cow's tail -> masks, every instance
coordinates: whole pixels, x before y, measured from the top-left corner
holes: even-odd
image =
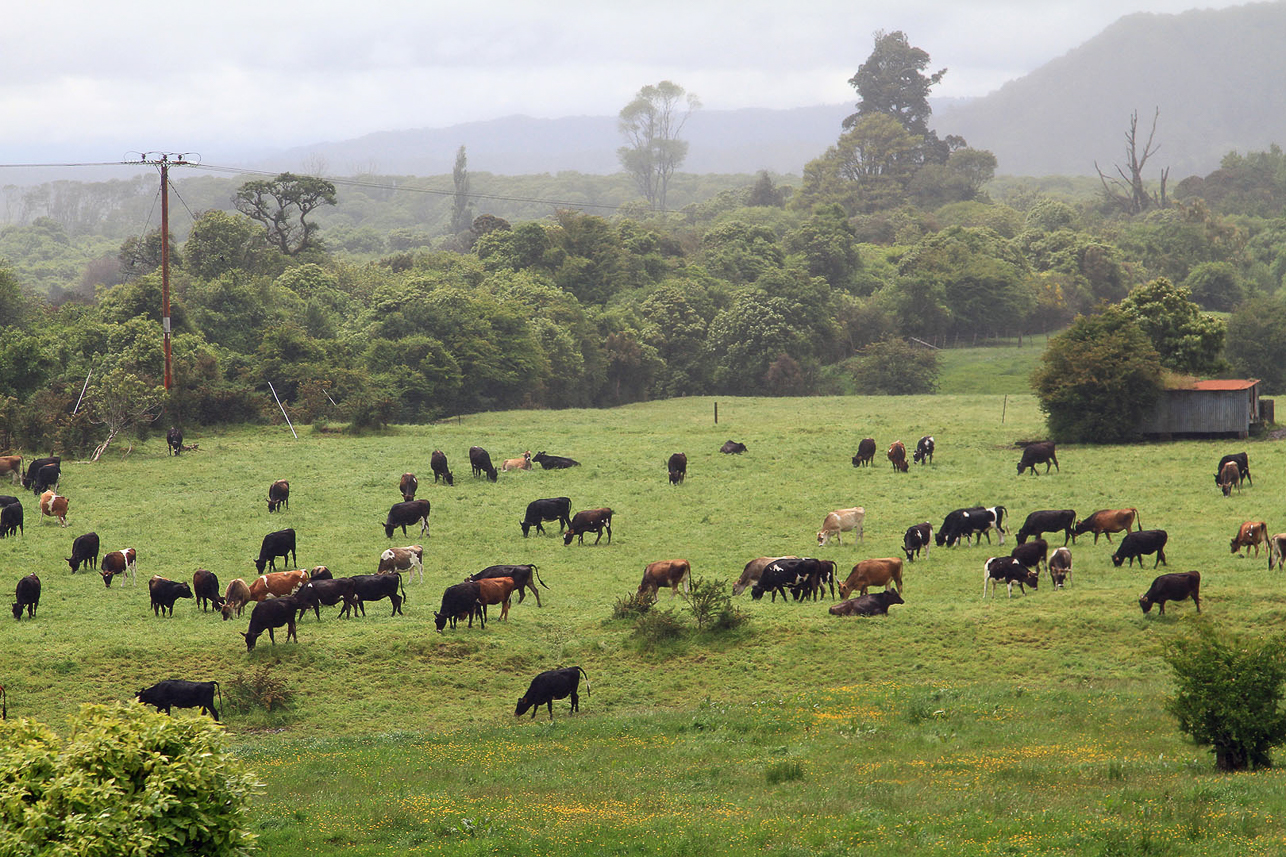
[[[216,688],[216,692],[218,696],[218,703],[220,708],[224,708],[221,696],[221,689],[218,681],[214,680],[213,682]]]
[[[584,676],[586,684],[586,696],[590,695],[590,686],[588,676],[586,672],[579,665],[574,668],[579,671],[580,674]]]
[[[1143,529],[1141,522],[1141,517],[1137,509],[1132,509],[1135,515],[1135,522],[1138,527],[1138,531],[1142,531]]]
[[[405,592],[404,583],[400,573],[394,572],[397,576],[403,602],[408,600]]]
[[[550,588],[544,584],[538,573],[538,569],[536,565],[531,565],[532,572],[534,577],[541,586],[547,589]]]
[[[7,720],[7,699],[4,687],[0,684],[0,720]]]

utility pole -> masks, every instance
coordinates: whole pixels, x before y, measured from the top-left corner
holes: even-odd
[[[189,160],[190,153],[147,152],[136,163],[159,167],[161,179],[161,241],[163,348],[164,356],[164,389],[170,390],[172,382],[171,344],[171,325],[169,291],[169,241],[168,218],[168,167],[190,165],[198,161]]]

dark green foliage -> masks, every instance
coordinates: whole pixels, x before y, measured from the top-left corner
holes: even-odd
[[[623,619],[636,620],[651,610],[655,603],[654,599],[648,595],[640,595],[637,591],[617,598],[614,602],[611,619]]]
[[[318,225],[308,220],[309,215],[320,206],[337,204],[335,185],[324,179],[312,176],[297,176],[287,172],[268,180],[254,180],[241,185],[232,200],[238,211],[263,225],[266,231],[266,240],[284,256],[298,256],[319,246]]]
[[[1246,301],[1227,320],[1227,357],[1233,369],[1240,377],[1262,379],[1265,393],[1278,394],[1286,391],[1286,302],[1280,297],[1259,296]]]
[[[680,641],[688,635],[688,629],[672,609],[651,609],[639,616],[632,633],[634,638],[643,649],[651,650]]]
[[[897,338],[889,338],[863,347],[857,357],[847,362],[858,392],[867,395],[912,395],[936,392],[939,370],[937,352],[929,348],[912,344]]]
[[[1098,443],[1111,443],[1125,441],[1135,436],[1139,424],[1159,395],[1161,380],[1160,357],[1132,317],[1120,309],[1110,308],[1100,315],[1078,317],[1067,331],[1052,338],[1042,358],[1042,365],[1033,373],[1032,383],[1053,438],[1060,441]]]
[[[279,675],[273,664],[266,662],[249,673],[242,671],[220,685],[227,711],[244,714],[259,709],[269,712],[290,707],[294,696],[284,675]]]
[[[690,580],[690,592],[683,594],[697,623],[698,630],[708,630],[712,629],[727,630],[740,626],[745,620],[745,615],[734,607],[724,582],[694,576]]]
[[[1189,300],[1190,294],[1186,288],[1175,286],[1163,277],[1132,289],[1120,308],[1135,319],[1140,329],[1151,341],[1165,367],[1181,373],[1208,374],[1219,370],[1226,331],[1224,322],[1209,316],[1201,315],[1196,304]]]
[[[1232,771],[1272,767],[1271,749],[1286,740],[1286,713],[1282,707],[1286,668],[1283,646],[1286,641],[1281,635],[1257,639],[1221,634],[1202,624],[1192,636],[1176,638],[1165,647],[1164,656],[1174,673],[1176,691],[1165,707],[1177,719],[1179,728],[1199,745],[1211,747],[1219,770]]]
[[[1206,262],[1195,266],[1182,284],[1191,294],[1192,300],[1203,309],[1221,311],[1231,311],[1244,300],[1245,289],[1234,266],[1228,262]]]
[[[903,31],[876,32],[873,51],[849,81],[859,96],[857,112],[844,120],[844,128],[854,127],[862,118],[872,115],[886,115],[895,118],[909,133],[922,140],[928,140],[932,134],[927,124],[932,112],[928,99],[931,88],[940,82],[947,70],[943,69],[928,75],[923,73],[930,63],[929,53],[912,45]],[[939,160],[946,160],[944,151]]]

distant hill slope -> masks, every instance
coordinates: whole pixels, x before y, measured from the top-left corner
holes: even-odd
[[[1286,32],[1286,2],[1271,2],[1214,10],[1196,10],[1174,15],[1142,13],[1124,17],[1085,44],[981,99],[935,112],[933,123],[940,133],[962,134],[972,146],[991,150],[997,156],[999,173],[1022,175],[1094,175],[1094,160],[1107,173],[1124,160],[1124,137],[1131,111],[1138,110],[1143,135],[1150,129],[1155,109],[1161,110],[1155,138],[1160,148],[1145,170],[1147,178],[1157,178],[1161,167],[1170,166],[1173,184],[1185,176],[1212,172],[1226,152],[1264,150],[1272,143],[1286,144],[1286,54],[1281,44]]]

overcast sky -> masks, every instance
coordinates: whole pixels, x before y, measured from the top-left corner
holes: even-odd
[[[347,139],[375,131],[444,126],[514,114],[537,116],[614,115],[642,85],[669,78],[697,94],[707,109],[806,106],[854,101],[855,94],[846,82],[871,50],[875,30],[901,30],[932,57],[933,69],[950,69],[934,96],[980,96],[1075,48],[1126,14],[1242,5],[1231,0],[901,0],[633,0],[545,0],[450,0],[342,0],[225,0],[219,3],[114,2],[110,0],[43,0],[9,4],[4,14],[5,44],[0,54],[0,163],[117,160],[129,150],[199,151],[207,163],[224,163],[241,152]]]

